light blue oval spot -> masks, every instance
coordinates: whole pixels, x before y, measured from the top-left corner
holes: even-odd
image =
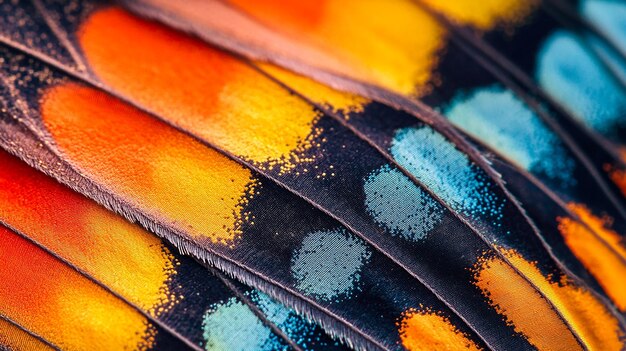
[[[405,175],[398,170],[383,165],[383,167],[369,175],[364,184],[365,197],[365,204],[368,211],[377,222],[395,234],[409,240],[417,241],[422,239],[441,222],[443,215],[443,207],[428,194],[417,186]]]
[[[623,48],[626,48],[626,5],[623,1],[609,0],[583,0],[580,4],[581,14],[601,29],[606,35],[617,43]]]
[[[623,117],[626,113],[626,96],[617,82],[596,59],[588,51],[574,34],[564,31],[557,31],[546,40],[539,53],[536,74],[537,81],[552,97],[562,104],[575,117],[600,133],[611,137],[616,126],[626,126],[626,121]]]
[[[307,294],[314,296],[322,300],[330,302],[348,297],[358,289],[358,283],[361,278],[361,271],[364,265],[368,261],[371,254],[366,245],[359,239],[347,234],[342,230],[330,230],[326,231],[317,231],[309,234],[303,241],[300,248],[295,252],[292,261],[292,273],[297,282],[296,287]]]
[[[537,115],[510,91],[498,85],[474,90],[469,94],[458,94],[444,111],[449,120],[458,127],[495,150],[499,152],[526,170],[543,175],[557,182],[564,187],[573,185],[577,182],[571,175],[575,166],[575,162],[569,155],[557,135],[544,124]]]
[[[597,26],[601,32],[618,46],[620,51],[616,51],[608,46],[601,40],[591,34],[585,35],[588,41],[622,81],[626,81],[626,61],[620,53],[626,53],[626,5],[623,1],[605,0],[583,0],[580,4],[581,14]]]
[[[266,351],[287,349],[285,345],[281,343],[277,336],[266,326],[262,322],[246,305],[234,298],[232,298],[222,304],[213,305],[215,306],[205,314],[203,324],[203,336],[206,342],[205,347],[206,350],[215,351],[230,350],[237,351]]]
[[[489,180],[486,174],[471,162],[465,154],[455,148],[455,146],[438,133],[429,127],[417,128],[406,128],[397,131],[391,146],[391,152],[396,161],[412,173],[415,177],[453,209],[476,219],[488,217],[493,225],[499,226],[505,201],[488,189]]]

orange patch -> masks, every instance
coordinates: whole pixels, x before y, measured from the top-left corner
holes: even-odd
[[[208,39],[223,44],[228,37],[228,47],[258,59],[288,65],[293,69],[313,75],[316,70],[324,71],[316,77],[337,85],[343,84],[331,77],[322,77],[328,73],[373,85],[377,85],[408,97],[418,97],[429,92],[441,79],[434,74],[441,53],[446,48],[448,31],[412,0],[326,0],[322,1],[252,0],[229,0],[227,5],[222,2],[195,0],[176,2],[165,0],[149,0],[150,5],[172,14],[201,29],[206,33],[215,32],[222,36]],[[482,2],[460,0],[456,1],[439,1],[435,4],[452,17],[483,29],[491,28],[497,24],[513,24],[529,13],[536,0],[489,0]],[[351,83],[343,88],[357,91],[363,91]]]
[[[492,305],[514,326],[515,330],[528,338],[529,342],[541,350],[581,350],[582,348],[563,321],[565,319],[589,350],[621,350],[623,334],[618,321],[599,300],[587,291],[575,285],[564,275],[557,283],[549,276],[544,276],[534,263],[527,261],[514,250],[500,250],[516,269],[534,285],[530,284],[509,265],[504,261],[496,257],[487,257],[476,264],[476,284],[489,299]],[[538,292],[539,291],[551,302],[551,306]],[[561,317],[554,309],[556,307]]]
[[[623,195],[626,195],[626,171],[620,169],[609,165],[608,165],[604,167],[605,171],[607,171],[611,180],[616,184],[621,191]]]
[[[5,346],[11,351],[53,351],[54,349],[6,320],[0,318],[0,346]]]
[[[611,179],[618,187],[625,196],[626,194],[626,171],[614,166],[610,164],[605,164],[604,169],[609,175]],[[622,161],[626,162],[626,147],[620,147],[618,150],[618,154]]]
[[[428,92],[432,74],[437,62],[437,52],[444,47],[446,34],[444,29],[431,17],[409,0],[366,1],[360,0],[326,0],[320,8],[315,11],[315,22],[301,21],[302,14],[294,8],[300,8],[302,3],[314,4],[316,1],[277,1],[229,0],[238,8],[289,38],[308,46],[314,51],[320,51],[336,59],[340,64],[340,69],[322,60],[313,61],[297,52],[290,52],[298,59],[311,65],[369,83],[379,85],[405,95],[418,95]],[[290,8],[277,13],[273,10],[279,6]]]
[[[580,218],[590,229],[578,222],[570,218],[564,217],[557,218],[559,223],[558,227],[568,246],[574,254],[597,280],[612,300],[621,311],[626,311],[626,285],[624,281],[626,274],[626,249],[619,234],[607,228],[606,223],[607,219],[602,219],[595,216],[583,205],[571,203],[567,205],[570,210],[577,214]]]
[[[151,346],[154,340],[153,332],[149,327],[146,319],[130,307],[55,258],[4,227],[0,227],[0,255],[2,262],[0,269],[0,311],[4,315],[65,350],[110,349],[136,349],[143,350]]]
[[[15,158],[4,152],[0,151],[0,207],[0,219],[9,225],[84,271],[145,310],[154,312],[157,307],[161,310],[176,298],[168,289],[167,283],[174,271],[173,257],[157,237],[128,222],[86,198],[74,192]]]
[[[302,1],[284,0],[230,0],[229,2],[245,11],[253,14],[265,22],[277,24],[281,26],[285,26],[295,31],[306,30],[310,30],[319,26],[323,23],[325,15],[325,9],[327,4],[333,0]]]
[[[303,42],[323,52],[329,53],[347,67],[336,73],[348,75],[359,80],[380,85],[404,95],[420,95],[429,92],[428,84],[435,80],[432,74],[438,60],[436,53],[445,46],[447,33],[435,20],[412,1],[402,0],[371,1],[365,0],[326,0],[322,2],[307,0],[300,1],[280,0],[228,0],[234,6],[287,37]],[[496,24],[518,22],[533,9],[537,0],[487,0],[479,2],[468,0],[436,1],[426,0],[428,4],[452,18],[485,30],[493,28]],[[298,57],[304,62],[320,67],[324,62],[308,61],[306,57]]]
[[[429,310],[419,309],[421,310],[410,309],[404,313],[401,321],[398,325],[402,344],[408,351],[426,351],[437,350],[460,351],[477,351],[482,350],[477,345],[461,332],[450,322],[448,318]]]
[[[71,163],[119,196],[149,215],[158,218],[163,222],[196,238],[205,238],[215,243],[230,244],[241,234],[241,226],[245,218],[244,207],[254,192],[255,182],[250,171],[220,154],[161,122],[120,101],[94,89],[74,84],[67,84],[50,88],[41,101],[41,114],[44,122],[59,149]]]
[[[96,74],[104,83],[172,123],[229,152],[267,168],[279,167],[285,171],[294,167],[301,154],[312,146],[312,140],[320,132],[313,127],[320,114],[304,101],[294,96],[290,92],[241,61],[196,39],[158,24],[135,17],[119,9],[109,8],[95,13],[82,25],[79,36],[81,45],[90,66]]]

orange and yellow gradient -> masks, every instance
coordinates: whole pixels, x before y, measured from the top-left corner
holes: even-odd
[[[343,114],[344,118],[349,118],[350,113],[355,113],[362,112],[364,108],[370,101],[363,97],[353,94],[336,90],[309,78],[292,72],[275,65],[259,62],[254,63],[263,71],[313,102],[329,110]]]
[[[313,161],[303,153],[318,144],[315,139],[322,131],[314,125],[319,118],[319,111],[237,58],[216,49],[199,40],[156,23],[140,19],[118,8],[112,7],[95,12],[81,25],[78,35],[80,46],[91,69],[102,82],[144,108],[159,115],[167,121],[220,148],[266,169],[278,169],[285,173],[299,164]],[[345,65],[340,72],[345,73],[361,67],[354,75],[366,75],[368,81],[373,81],[408,95],[428,91],[437,59],[437,53],[444,45],[445,30],[410,0],[372,1],[338,1],[326,0],[321,3],[267,0],[259,1],[234,0],[234,5],[267,22],[276,21],[298,36],[298,41],[319,44],[322,51],[336,54]],[[482,14],[482,20],[495,22],[526,6],[524,1],[509,0],[500,6],[477,6],[473,13]],[[339,107],[358,109],[365,99],[324,91],[318,86],[313,89]]]
[[[176,297],[170,292],[167,284],[173,274],[175,262],[173,256],[157,237],[128,222],[60,184],[10,155],[0,150],[0,162],[3,166],[0,170],[0,220],[90,275],[142,309],[155,315],[176,301]]]
[[[602,303],[588,291],[576,286],[565,275],[556,279],[551,276],[545,276],[538,268],[535,263],[527,261],[516,251],[507,249],[500,249],[501,253],[509,260],[512,266],[500,258],[492,256],[486,256],[475,265],[475,282],[499,313],[503,315],[516,331],[522,334],[539,350],[583,350],[573,334],[577,334],[587,350],[621,350],[623,346],[622,340],[624,336],[618,321]],[[518,271],[529,280],[522,279]],[[572,333],[563,320],[570,325]],[[543,298],[538,291],[546,297],[550,302]]]
[[[187,29],[191,27],[207,39],[251,58],[285,65],[299,72],[314,76],[334,86],[361,93],[366,91],[358,82],[379,86],[408,97],[419,97],[429,92],[442,79],[434,73],[442,52],[446,50],[448,31],[414,0],[238,0],[216,1],[188,0],[184,2],[174,2],[166,0],[142,0],[145,4],[182,20],[173,22]],[[540,0],[489,0],[478,2],[467,0],[439,1],[428,0],[423,1],[454,21],[483,31],[499,28],[509,29],[521,23],[537,6]]]
[[[450,19],[464,25],[470,25],[480,30],[485,31],[491,30],[498,26],[510,27],[518,24],[535,9],[541,0],[483,0],[479,2],[471,0],[452,0],[448,1],[430,0],[420,0],[431,8],[445,15]]]
[[[10,351],[54,351],[54,348],[48,345],[11,323],[5,320],[0,318],[0,349],[3,345]]]
[[[378,84],[395,91],[409,95],[422,93],[427,89],[426,85],[432,78],[431,73],[437,65],[437,53],[445,44],[445,30],[429,16],[418,8],[409,0],[371,1],[353,0],[295,1],[273,0],[252,1],[246,0],[230,0],[231,4],[284,35],[309,45],[334,57],[343,64],[342,71],[336,72],[370,83]],[[333,69],[323,62],[310,62],[310,64],[323,69]],[[307,63],[307,57],[297,57]]]
[[[424,351],[437,350],[460,351],[478,351],[483,350],[471,340],[451,323],[448,318],[429,309],[420,308],[422,309],[410,309],[405,312],[401,320],[398,324],[402,345],[409,351]]]
[[[302,42],[314,51],[321,51],[328,54],[342,64],[339,72],[334,62],[312,61],[296,52],[289,52],[300,61],[372,84],[377,84],[403,95],[418,96],[429,91],[428,83],[433,79],[433,71],[437,64],[439,51],[446,46],[446,30],[411,0],[325,0],[321,1],[267,0],[228,0],[232,5],[289,39]],[[466,0],[440,1],[429,1],[427,3],[457,21],[485,30],[491,29],[500,24],[513,24],[529,13],[537,1],[517,0],[493,0],[478,2]]]
[[[241,234],[241,226],[247,215],[244,210],[245,205],[253,195],[256,183],[250,171],[171,127],[110,96],[91,88],[75,84],[57,85],[48,90],[41,102],[41,113],[43,121],[61,153],[74,165],[132,205],[163,223],[188,234],[193,238],[231,246],[234,240]]]
[[[168,121],[221,148],[256,164],[261,167],[272,168],[277,167],[283,171],[293,168],[296,162],[304,161],[300,155],[309,148],[319,131],[313,127],[320,115],[311,106],[245,63],[198,40],[158,24],[135,17],[117,8],[109,8],[95,13],[82,24],[79,34],[80,45],[91,68],[101,81],[148,110],[156,113]]]
[[[92,350],[96,349],[119,350],[145,350],[154,344],[154,331],[143,316],[129,306],[54,257],[1,225],[0,230],[0,256],[2,260],[0,271],[0,312],[12,320],[65,350]]]
[[[626,284],[623,283],[626,276],[626,249],[620,235],[606,226],[608,219],[597,218],[585,206],[573,203],[569,203],[567,207],[579,217],[582,223],[567,217],[557,217],[559,224],[558,228],[565,240],[566,244],[573,253],[596,279],[620,311],[626,312]]]

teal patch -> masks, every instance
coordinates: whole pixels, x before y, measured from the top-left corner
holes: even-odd
[[[365,200],[365,205],[369,213],[376,221],[391,232],[408,240],[417,241],[422,239],[434,228],[440,223],[443,217],[443,207],[415,184],[405,175],[399,171],[388,166],[383,167],[369,175],[364,184]]]
[[[361,278],[361,270],[369,259],[371,254],[365,244],[359,239],[340,230],[330,230],[326,231],[317,231],[309,234],[303,241],[300,248],[295,252],[292,261],[292,273],[297,282],[296,287],[303,292],[329,302],[347,298],[360,288],[358,284]]]
[[[614,130],[617,126],[626,126],[626,95],[619,84],[614,78],[582,44],[578,38],[572,33],[564,31],[558,31],[550,36],[543,45],[539,54],[536,76],[538,82],[550,95],[564,106],[570,113],[593,129],[606,136],[612,137]]]
[[[259,351],[286,350],[287,348],[275,334],[254,314],[250,308],[235,298],[231,298],[224,303],[214,305],[205,315],[203,323],[203,335],[206,342],[205,347],[206,350],[215,351],[230,350],[235,351]]]
[[[545,125],[537,115],[510,91],[498,86],[493,86],[473,90],[470,94],[459,94],[444,111],[448,119],[455,125],[470,135],[479,140],[528,171],[544,175],[550,179],[557,182],[563,187],[574,185],[576,181],[572,176],[575,164],[557,135]]]
[[[423,127],[418,129],[414,128],[401,129],[396,132],[390,151],[397,162],[405,168],[445,203],[454,210],[462,213],[476,220],[489,220],[493,226],[501,226],[502,210],[505,200],[501,199],[489,189],[490,180],[482,170],[473,164],[465,154],[456,149],[454,145],[438,133],[429,127]]]

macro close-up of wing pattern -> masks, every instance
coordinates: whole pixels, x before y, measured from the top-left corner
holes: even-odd
[[[295,350],[540,350],[626,350],[626,2],[619,0],[325,0],[321,1],[273,0],[0,0],[0,350]]]

